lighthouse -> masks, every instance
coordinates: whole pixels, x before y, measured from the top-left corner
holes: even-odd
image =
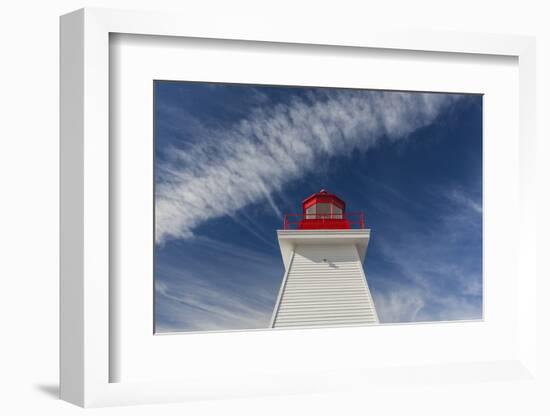
[[[293,327],[309,327],[378,324],[379,321],[363,268],[370,236],[370,229],[365,228],[363,213],[346,213],[346,203],[336,195],[323,189],[302,201],[302,214],[285,214],[282,230],[277,230],[278,241],[284,265],[285,271],[271,321],[271,328]]]

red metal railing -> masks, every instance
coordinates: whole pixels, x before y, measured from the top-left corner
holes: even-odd
[[[290,229],[365,229],[365,220],[363,212],[349,212],[351,213],[335,214],[285,214],[283,221],[283,229],[287,230]]]

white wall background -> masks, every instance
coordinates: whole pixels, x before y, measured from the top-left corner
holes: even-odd
[[[550,112],[550,12],[545,9],[545,1],[462,0],[458,1],[402,0],[309,2],[296,0],[260,1],[225,1],[113,0],[109,1],[22,0],[3,3],[0,12],[1,52],[0,73],[0,118],[1,122],[0,187],[2,194],[0,205],[0,306],[2,329],[0,337],[0,414],[78,414],[81,409],[57,400],[58,366],[58,63],[58,16],[83,6],[168,10],[177,10],[206,17],[214,13],[232,18],[244,14],[251,18],[274,19],[282,24],[300,24],[307,30],[308,21],[327,25],[327,31],[350,25],[361,27],[371,24],[449,30],[536,35],[538,44],[538,109],[540,201],[539,208],[539,247],[549,251],[549,228],[550,129],[546,121]],[[280,397],[93,410],[100,414],[189,414],[198,415],[235,414],[380,414],[550,414],[550,405],[546,399],[550,385],[488,383],[482,386],[465,384],[422,386],[387,386],[384,394],[371,395],[367,392],[344,392],[311,396]],[[550,306],[542,302],[544,294],[550,290],[550,284],[544,279],[538,287],[540,311],[546,319],[539,321],[540,347],[540,367],[548,378],[549,326]],[[550,278],[547,255],[540,259],[539,274]]]

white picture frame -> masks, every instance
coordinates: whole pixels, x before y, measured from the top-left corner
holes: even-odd
[[[109,294],[116,290],[109,278],[113,262],[110,256],[110,172],[113,168],[109,145],[109,36],[113,33],[262,42],[277,42],[282,44],[331,45],[335,47],[376,48],[391,50],[429,51],[442,54],[503,55],[517,58],[519,67],[519,135],[520,139],[519,170],[520,201],[516,248],[518,273],[523,277],[518,282],[517,305],[519,325],[517,354],[499,362],[464,363],[460,368],[446,362],[439,367],[420,368],[415,377],[427,378],[450,367],[449,378],[461,377],[473,382],[479,381],[466,369],[489,368],[519,381],[536,375],[536,306],[535,302],[536,272],[535,266],[536,244],[535,191],[533,187],[535,175],[535,43],[533,38],[516,36],[456,33],[353,31],[335,33],[313,28],[306,33],[297,28],[253,23],[237,28],[222,19],[204,27],[201,22],[185,16],[173,14],[99,9],[83,9],[61,17],[61,371],[61,398],[84,407],[188,400],[195,398],[230,397],[287,392],[315,392],[342,387],[344,379],[367,383],[411,376],[409,370],[397,375],[395,369],[381,368],[366,375],[344,369],[319,369],[330,372],[323,380],[313,373],[301,377],[285,372],[260,379],[235,379],[235,374],[222,373],[215,377],[191,378],[176,381],[112,382],[111,364],[119,359],[110,346],[114,328],[110,324],[110,313],[116,306]]]

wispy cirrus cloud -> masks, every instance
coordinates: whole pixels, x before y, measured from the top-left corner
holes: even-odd
[[[252,112],[250,116],[225,128],[198,129],[199,137],[190,149],[172,149],[169,160],[158,167],[158,179],[156,197],[156,240],[158,244],[166,240],[191,237],[196,226],[210,219],[233,214],[250,203],[269,201],[275,213],[279,214],[277,206],[270,197],[288,183],[311,171],[321,156],[340,156],[348,154],[354,149],[368,150],[384,139],[392,141],[404,139],[416,130],[432,123],[459,96],[446,94],[367,91],[347,91],[331,92],[319,90],[303,98],[295,98],[287,104],[263,105]]]
[[[271,316],[276,294],[274,276],[280,277],[280,263],[265,254],[242,247],[237,248],[229,244],[203,237],[198,237],[192,242],[196,249],[191,254],[182,249],[183,263],[176,259],[165,259],[155,267],[155,313],[156,331],[161,333],[183,331],[244,329],[267,328]],[[225,272],[220,275],[220,264],[224,266]]]
[[[381,323],[416,322],[419,314],[426,304],[426,298],[424,293],[417,288],[411,287],[401,287],[397,286],[390,291],[383,291],[376,292],[374,299],[377,312]]]
[[[431,200],[425,199],[423,209],[429,212],[439,212],[440,216],[434,216],[429,223],[422,223],[421,227],[416,226],[413,218],[408,218],[409,212],[398,205],[384,206],[384,210],[399,224],[407,224],[411,229],[385,229],[385,235],[375,235],[377,245],[386,261],[394,267],[379,272],[367,273],[367,277],[377,284],[372,292],[381,323],[461,320],[482,318],[482,280],[481,257],[482,204],[480,199],[460,188],[454,187],[447,189],[437,188],[427,191],[432,196]],[[397,196],[393,189],[386,190],[390,195]],[[445,208],[434,209],[435,205],[441,205]],[[404,205],[409,208],[410,203]]]
[[[446,196],[451,201],[466,208],[469,208],[478,214],[482,214],[482,206],[481,202],[470,196],[466,194],[463,190],[455,188],[448,192]]]
[[[206,284],[197,278],[191,279],[187,278],[183,284],[167,284],[159,279],[155,280],[155,295],[158,303],[157,312],[158,317],[156,331],[160,333],[184,331],[190,331],[267,328],[272,312],[270,305],[266,301],[265,305],[257,300],[258,295],[230,289],[225,289]]]

